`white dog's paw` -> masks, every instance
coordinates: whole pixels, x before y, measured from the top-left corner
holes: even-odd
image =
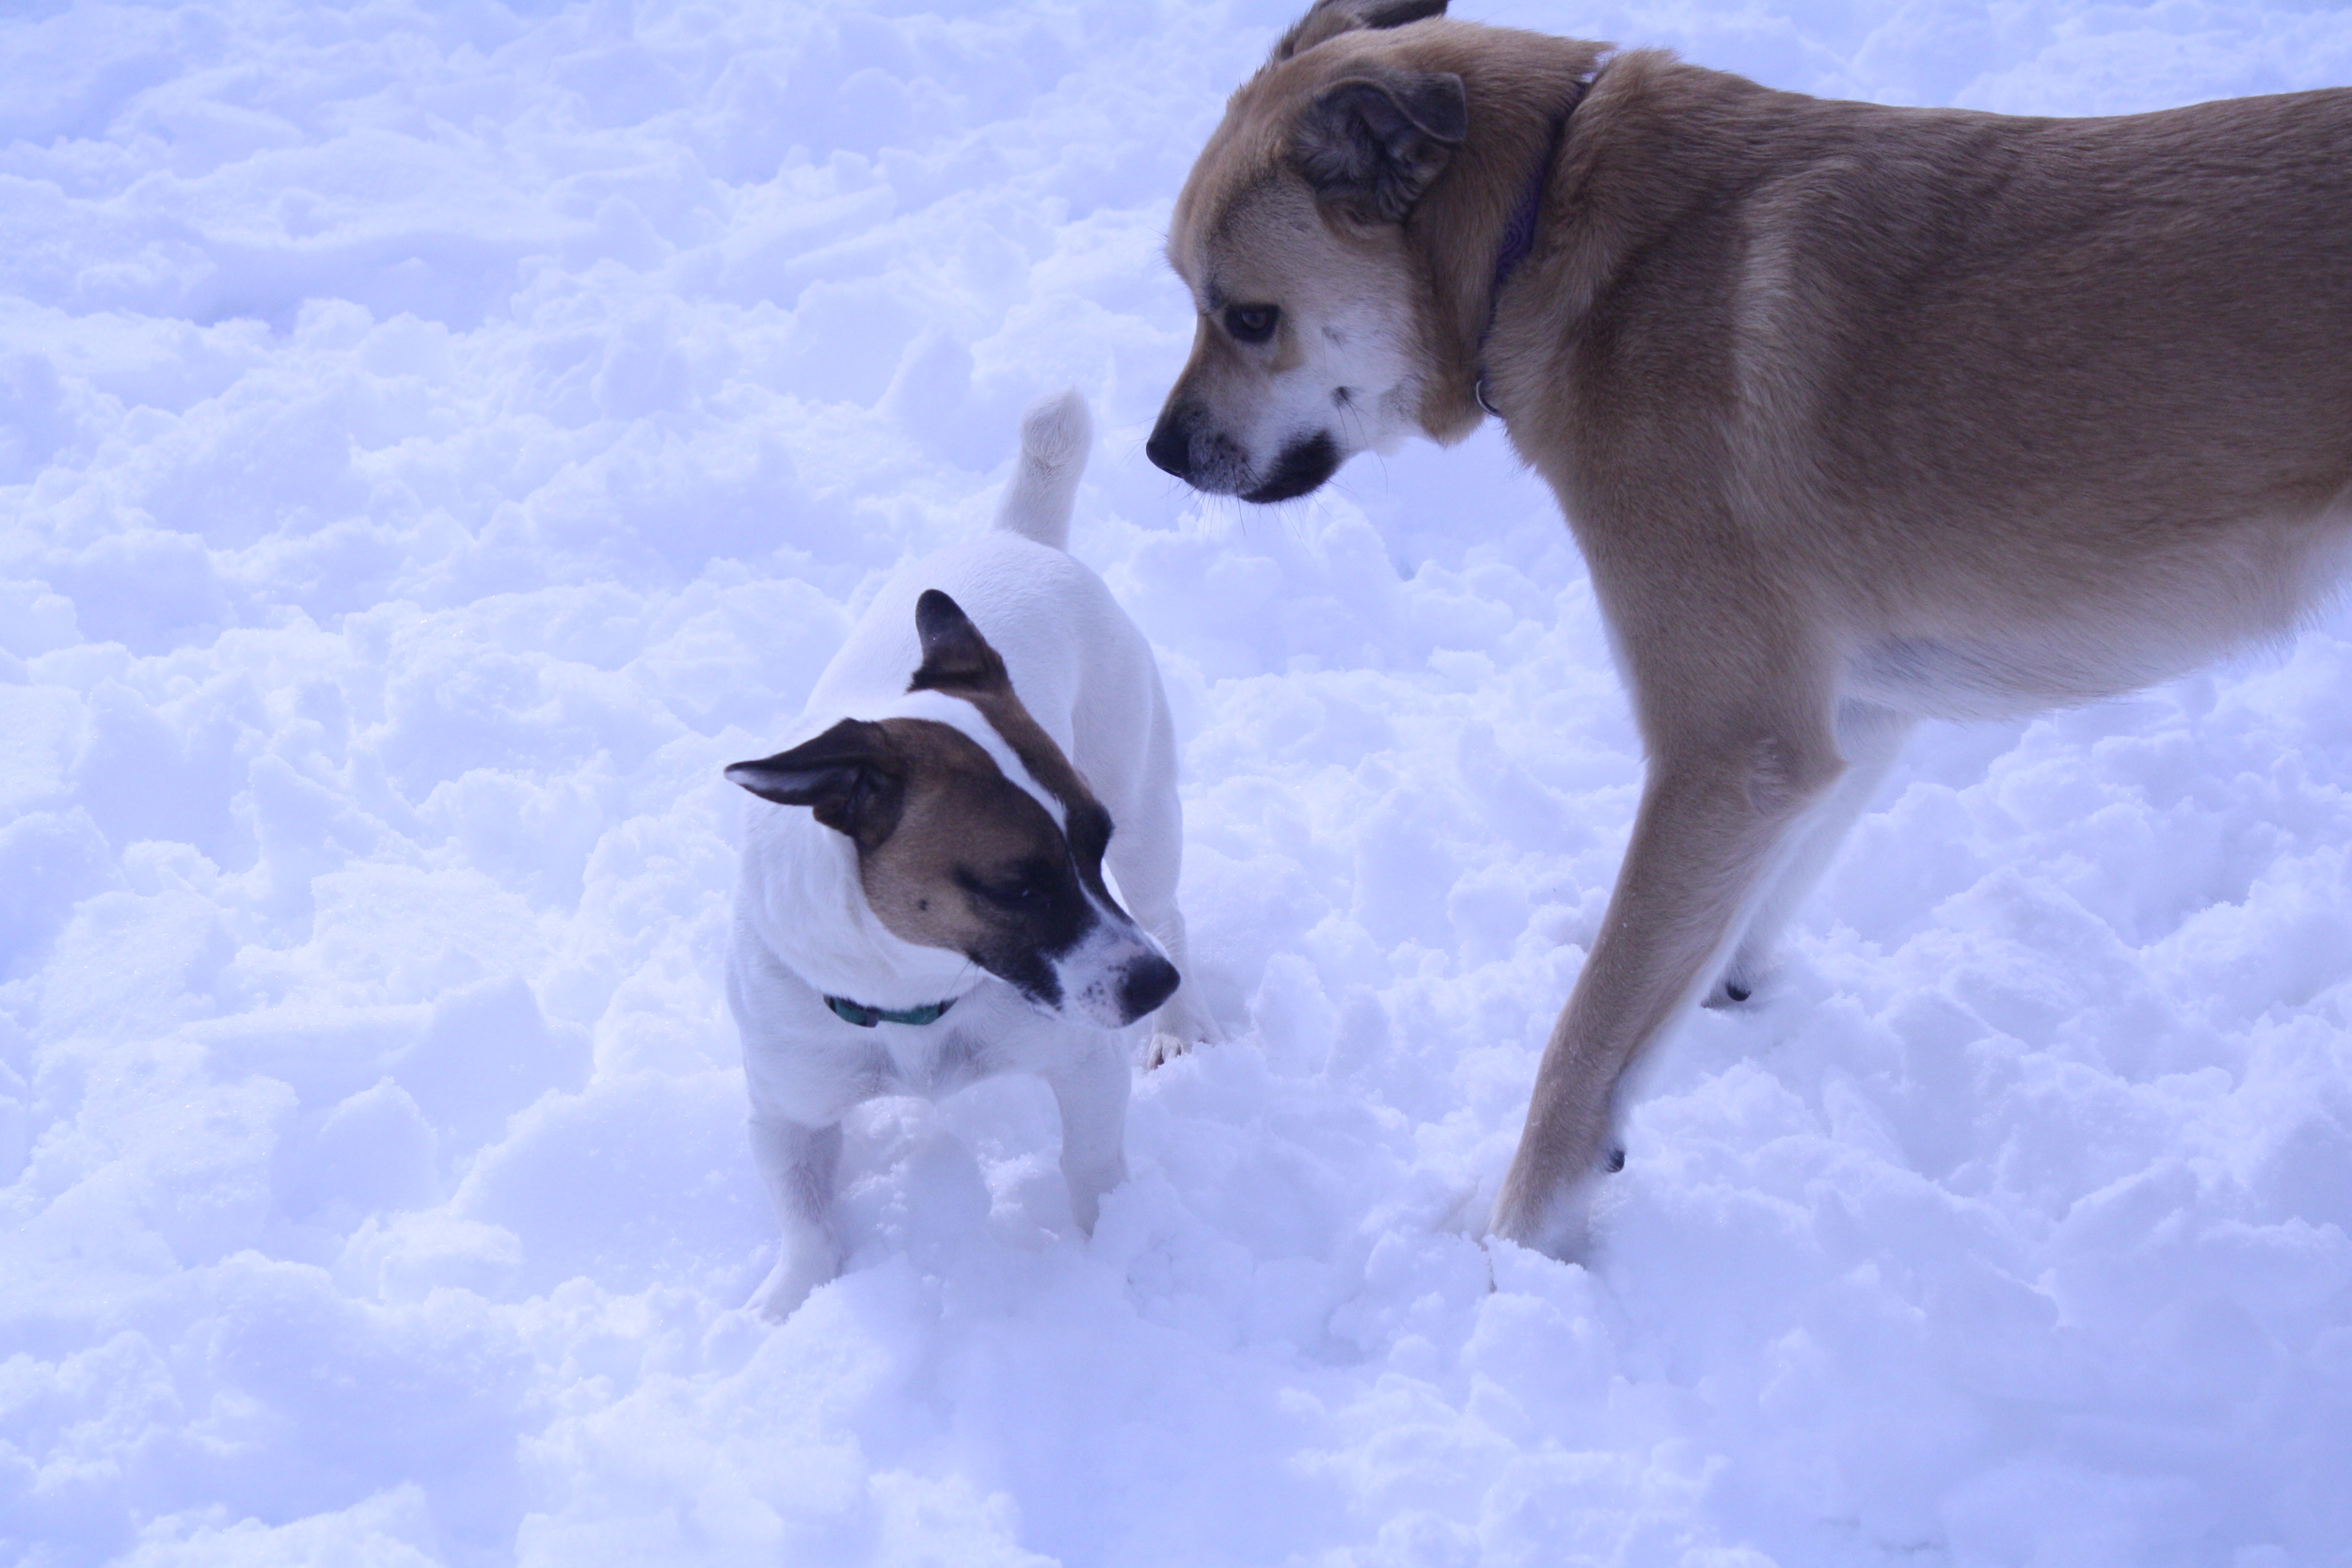
[[[1143,1065],[1145,1071],[1154,1069],[1178,1056],[1188,1053],[1200,1042],[1174,1034],[1155,1031],[1148,1041],[1143,1055]]]
[[[1082,1235],[1091,1237],[1099,1219],[1102,1189],[1073,1180],[1069,1185],[1069,1200],[1073,1218]]]
[[[747,1307],[774,1324],[787,1320],[816,1289],[838,1276],[838,1259],[815,1249],[802,1252],[787,1251],[746,1304]]]
[[[1194,1004],[1187,990],[1181,990],[1153,1019],[1153,1031],[1144,1050],[1142,1064],[1146,1072],[1201,1046],[1222,1044],[1225,1035],[1213,1018]]]
[[[1106,1157],[1074,1164],[1066,1160],[1063,1167],[1073,1218],[1083,1234],[1091,1237],[1099,1217],[1102,1197],[1127,1180],[1127,1171],[1123,1154],[1114,1150]]]

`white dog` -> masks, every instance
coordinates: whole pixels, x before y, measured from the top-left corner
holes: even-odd
[[[1149,644],[1095,574],[1064,553],[1071,510],[1092,436],[1086,404],[1073,392],[1039,404],[1024,417],[1022,460],[989,534],[901,569],[882,591],[817,685],[789,750],[726,768],[726,777],[759,798],[746,825],[729,969],[729,998],[743,1041],[754,1152],[783,1220],[783,1254],[751,1306],[779,1321],[838,1271],[843,1254],[831,1219],[842,1115],[858,1102],[896,1093],[939,1098],[986,1076],[1013,1069],[1042,1076],[1058,1101],[1072,1213],[1090,1233],[1101,1195],[1121,1181],[1129,1066],[1119,1030],[1159,1008],[1152,1062],[1216,1035],[1180,975],[1184,928],[1175,902],[1182,845],[1173,733]],[[1105,862],[1133,919],[1104,882]]]

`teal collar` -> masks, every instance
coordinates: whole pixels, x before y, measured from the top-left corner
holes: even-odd
[[[905,1010],[896,1011],[867,1006],[840,997],[828,995],[823,999],[827,1006],[844,1022],[858,1027],[870,1028],[882,1022],[904,1025],[921,1026],[934,1022],[953,1006],[955,998]]]

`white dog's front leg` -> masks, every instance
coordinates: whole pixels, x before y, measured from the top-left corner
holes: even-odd
[[[1155,741],[1157,788],[1146,790],[1110,846],[1105,856],[1134,919],[1158,942],[1182,976],[1178,989],[1154,1015],[1142,1066],[1148,1070],[1200,1045],[1220,1043],[1223,1033],[1203,1004],[1192,973],[1185,923],[1176,901],[1183,833],[1181,806],[1174,788],[1174,761],[1165,736]]]
[[[1223,1033],[1201,1001],[1200,991],[1192,977],[1184,921],[1180,911],[1170,904],[1155,922],[1145,923],[1183,976],[1178,989],[1153,1016],[1143,1065],[1148,1071],[1199,1045],[1221,1044]]]
[[[843,1257],[833,1227],[833,1199],[842,1136],[838,1122],[812,1128],[796,1122],[755,1117],[749,1123],[752,1150],[776,1207],[782,1228],[782,1250],[775,1266],[747,1305],[771,1322],[783,1322],[815,1289],[837,1276]]]
[[[1062,1132],[1061,1167],[1067,1183],[1073,1214],[1081,1228],[1090,1235],[1098,1215],[1100,1197],[1125,1180],[1124,1127],[1130,1086],[1129,1067],[1116,1037],[1104,1031],[1072,1057],[1044,1073],[1059,1108]]]

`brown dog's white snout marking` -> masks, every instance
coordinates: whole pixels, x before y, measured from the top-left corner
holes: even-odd
[[[2010,714],[2129,690],[2293,626],[2339,576],[2352,529],[2352,91],[2335,88],[2103,119],[2058,120],[1813,101],[1645,52],[1446,21],[1443,0],[1319,0],[1231,101],[1177,200],[1167,250],[1198,309],[1195,346],[1146,449],[1153,463],[1210,492],[1274,501],[1313,489],[1352,454],[1416,433],[1452,442],[1491,410],[1556,494],[1584,552],[1645,737],[1649,772],[1625,863],[1597,941],[1540,1060],[1523,1136],[1494,1209],[1495,1232],[1565,1256],[1582,1250],[1595,1175],[1623,1161],[1612,1126],[1623,1072],[1712,981],[1719,1000],[1744,1000],[1770,968],[1774,941],[1918,720]]]

